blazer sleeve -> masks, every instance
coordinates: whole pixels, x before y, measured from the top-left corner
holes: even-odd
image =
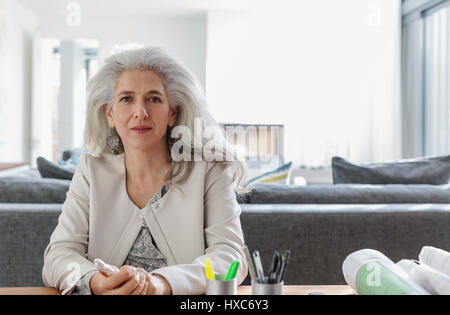
[[[42,272],[42,276],[45,286],[54,287],[62,292],[62,294],[70,294],[75,288],[75,286],[81,277],[91,271],[96,270],[95,265],[86,258],[87,254],[89,231],[89,182],[87,158],[87,154],[82,154],[77,165],[70,187],[66,195],[66,199],[62,206],[62,211],[59,217],[57,226],[51,236],[50,241],[44,252],[44,264]]]
[[[213,266],[214,272],[218,274],[226,274],[232,262],[236,260],[240,261],[238,272],[236,276],[238,285],[242,283],[247,275],[247,263],[244,252],[244,239],[240,221],[241,208],[237,202],[236,197],[232,183],[232,176],[229,168],[217,163],[208,163],[205,177],[204,212],[204,220],[205,254],[196,258],[191,264],[186,264],[174,265],[157,269],[151,272],[153,274],[160,274],[168,281],[172,288],[172,292],[176,295],[197,294],[204,294],[206,290],[205,258],[210,257]]]

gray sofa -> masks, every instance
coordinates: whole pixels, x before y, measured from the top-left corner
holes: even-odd
[[[395,261],[405,258],[417,258],[422,246],[429,245],[450,251],[450,185],[355,185],[351,184],[308,186],[289,186],[262,184],[255,186],[254,192],[244,198],[238,198],[242,209],[241,220],[246,242],[251,250],[257,249],[261,252],[264,268],[268,268],[270,259],[274,250],[289,249],[293,252],[285,276],[285,284],[344,284],[341,268],[343,261],[348,254],[358,249],[369,248],[377,249]],[[41,275],[43,263],[43,252],[56,225],[67,190],[70,184],[70,180],[43,179],[37,176],[0,177],[0,269],[0,286],[43,286]],[[248,276],[244,284],[249,283]]]

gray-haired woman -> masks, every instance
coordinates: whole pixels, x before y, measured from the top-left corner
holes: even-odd
[[[75,292],[86,294],[203,294],[206,286],[205,259],[210,257],[215,273],[226,273],[233,260],[241,261],[237,276],[238,285],[247,275],[247,264],[243,250],[244,243],[240,220],[240,210],[235,193],[246,192],[242,185],[245,175],[245,166],[237,159],[198,159],[198,151],[203,158],[205,139],[193,142],[195,120],[200,121],[203,128],[218,126],[207,110],[203,92],[194,76],[159,48],[146,47],[121,52],[107,58],[99,71],[89,82],[85,141],[86,154],[81,155],[56,228],[44,253],[43,278],[45,285],[55,287],[65,294]],[[215,147],[213,156],[236,156],[227,144],[223,133],[215,133],[214,140]],[[113,266],[121,268],[111,276],[99,271],[93,262],[96,257]],[[177,138],[173,138],[177,127],[184,128]]]

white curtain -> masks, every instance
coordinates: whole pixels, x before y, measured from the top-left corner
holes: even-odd
[[[37,26],[37,18],[35,14],[17,1],[7,0],[0,0],[0,162],[29,162],[30,144],[30,125],[31,121],[30,117],[31,101],[31,62],[33,34]]]
[[[450,153],[450,100],[449,96],[450,82],[450,49],[449,45],[450,27],[450,7],[446,6],[425,17],[424,21],[425,25],[425,86],[424,84],[425,102],[425,155],[445,155]]]
[[[403,136],[403,158],[415,158],[423,155],[423,148],[424,128],[423,119],[424,115],[423,108],[423,19],[417,19],[403,25],[402,38],[402,88]]]
[[[329,166],[333,155],[339,155],[357,162],[367,162],[393,160],[401,157],[400,59],[400,39],[401,25],[400,0],[319,0],[315,1],[273,1],[273,7],[265,10],[244,13],[226,12],[212,12],[208,13],[207,67],[206,90],[209,103],[214,115],[220,122],[285,124],[285,160],[307,167]]]
[[[8,141],[7,139],[8,135],[7,131],[8,123],[8,108],[10,105],[10,89],[8,85],[8,74],[10,70],[8,61],[9,59],[7,45],[8,41],[8,37],[9,31],[7,23],[8,22],[5,2],[2,0],[0,0],[0,155],[5,153],[6,147]]]

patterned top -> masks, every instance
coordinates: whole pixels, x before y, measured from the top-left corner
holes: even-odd
[[[142,268],[149,272],[159,268],[167,266],[167,260],[164,256],[158,249],[153,239],[150,231],[141,213],[141,229],[123,265],[130,265],[138,268]],[[90,281],[92,277],[100,271],[94,270],[84,275],[78,282],[72,294],[88,295],[92,294],[90,287]],[[147,205],[147,206],[156,202],[164,196],[168,189],[164,185],[151,199]]]

